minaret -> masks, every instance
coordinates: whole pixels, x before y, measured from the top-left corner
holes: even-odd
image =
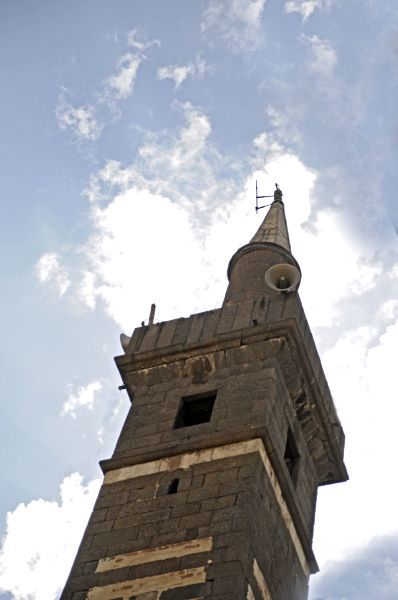
[[[125,353],[115,359],[132,404],[112,458],[101,463],[105,477],[61,600],[231,600],[307,600],[309,575],[318,569],[311,545],[318,486],[348,479],[343,460],[344,436],[297,291],[301,275],[299,266],[291,252],[281,192],[277,187],[269,212],[251,241],[235,253],[228,266],[229,283],[222,308],[179,319],[138,327],[124,345]]]

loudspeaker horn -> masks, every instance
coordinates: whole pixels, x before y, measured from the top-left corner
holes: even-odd
[[[126,352],[130,341],[131,339],[131,337],[126,335],[127,334],[122,333],[121,335],[120,333],[120,342],[124,352]]]
[[[290,292],[296,290],[301,280],[301,274],[298,268],[293,265],[286,263],[280,263],[271,267],[266,271],[265,280],[266,285],[271,289],[278,292]]]

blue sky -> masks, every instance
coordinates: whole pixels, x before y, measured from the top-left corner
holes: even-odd
[[[312,581],[310,600],[393,600],[398,581],[396,508],[398,492],[393,480],[397,409],[395,372],[398,335],[397,201],[397,116],[398,8],[394,0],[166,0],[118,1],[0,0],[0,48],[1,280],[3,412],[0,422],[3,452],[1,512],[0,598],[51,600],[58,597],[98,487],[98,460],[110,455],[129,405],[112,360],[121,350],[118,338],[148,318],[151,302],[156,303],[159,321],[220,306],[226,286],[226,267],[233,252],[251,238],[261,219],[254,211],[255,179],[262,193],[271,193],[277,180],[283,190],[293,250],[304,274],[300,292],[346,434],[349,483],[320,491],[314,545],[322,570]]]

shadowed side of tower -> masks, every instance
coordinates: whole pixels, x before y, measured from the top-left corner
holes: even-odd
[[[289,285],[283,273],[301,274],[291,251],[281,192],[277,190],[269,211],[253,239],[234,254],[228,267],[229,285],[221,309],[135,329],[124,354],[115,359],[132,404],[112,458],[101,463],[105,478],[61,600],[154,600],[234,599],[306,600],[309,574],[318,570],[311,547],[317,486],[347,479],[343,458],[344,437],[295,285]],[[266,285],[264,276],[278,265],[275,285]]]

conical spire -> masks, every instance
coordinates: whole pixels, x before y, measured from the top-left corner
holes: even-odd
[[[289,252],[291,252],[290,242],[282,198],[282,192],[277,185],[274,195],[274,199],[268,212],[258,230],[249,243],[264,242],[269,242],[280,246]]]
[[[300,274],[300,267],[292,254],[282,198],[282,193],[277,184],[273,201],[268,212],[258,230],[250,242],[238,249],[232,257],[228,266],[228,275],[229,283],[224,302],[240,302],[251,298],[262,297],[266,294],[271,293],[270,288],[265,285],[265,274],[272,266],[283,263],[294,266]]]

